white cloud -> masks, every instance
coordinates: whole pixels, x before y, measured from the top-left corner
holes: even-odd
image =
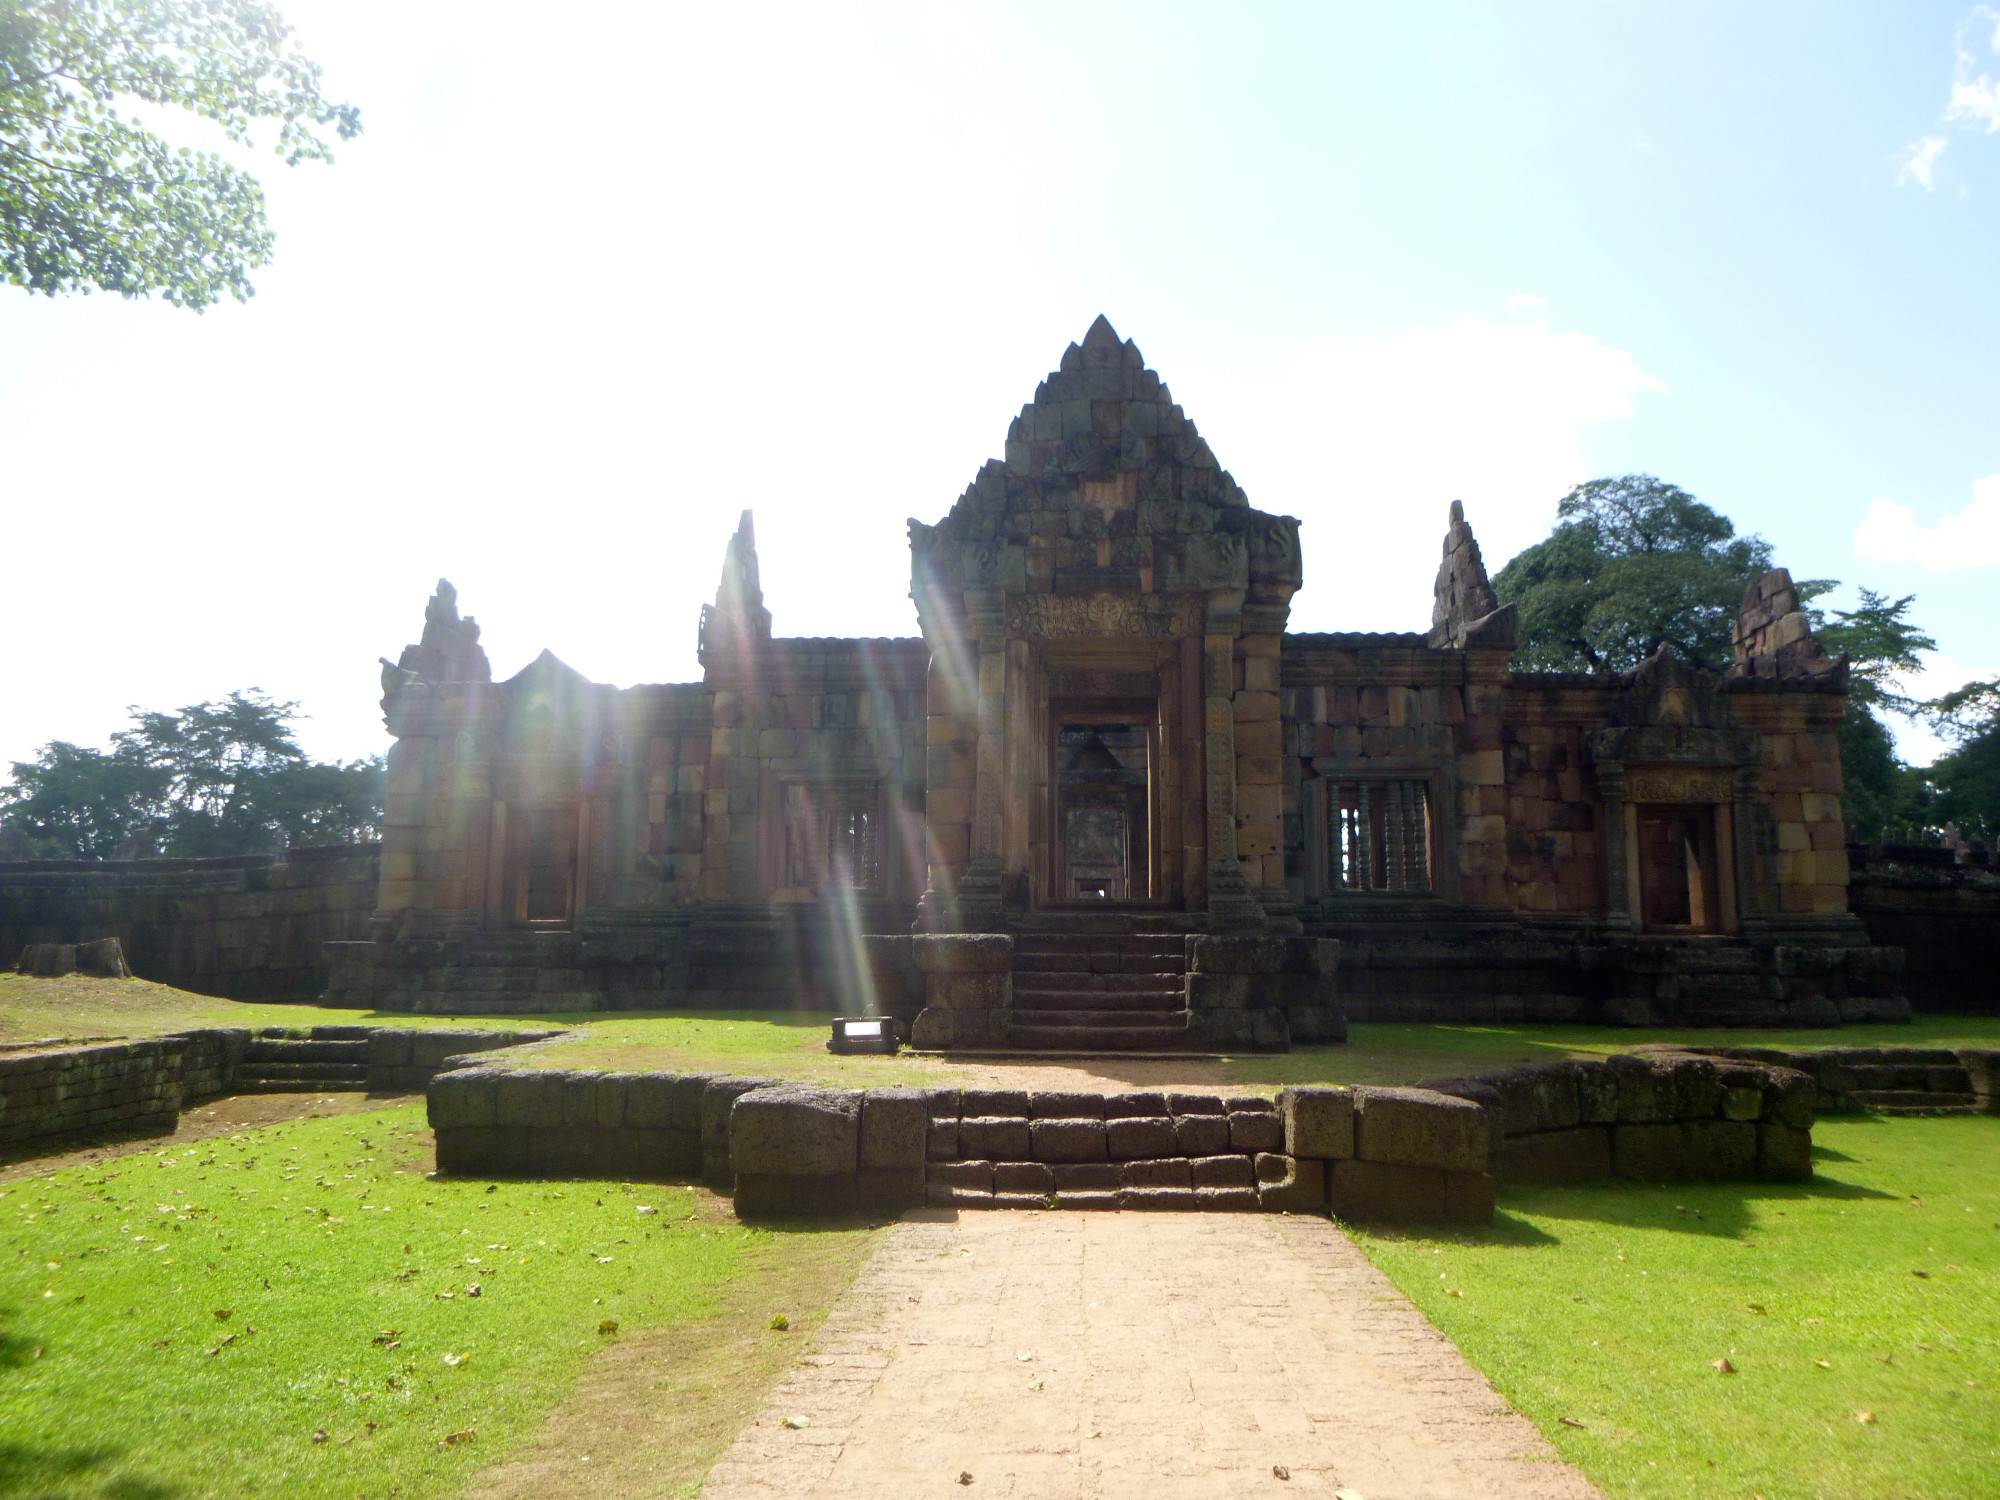
[[[1898,159],[1897,187],[1913,182],[1927,190],[1934,189],[1937,164],[1948,144],[1944,137],[1929,136],[1911,144]]]
[[[1629,354],[1581,332],[1554,332],[1544,320],[1503,323],[1467,316],[1440,328],[1419,328],[1380,342],[1336,341],[1308,349],[1278,369],[1162,371],[1214,449],[1260,509],[1298,515],[1304,522],[1306,584],[1294,607],[1293,629],[1401,630],[1427,627],[1433,579],[1450,501],[1462,498],[1491,569],[1547,532],[1559,497],[1590,474],[1578,442],[1586,426],[1630,416],[1637,393],[1667,389]]]
[[[1982,35],[1988,55],[2000,59],[2000,11],[1982,4],[1974,9],[1960,26],[1956,44],[1956,62],[1950,100],[1945,116],[1946,120],[1983,128],[1990,133],[2000,131],[2000,72],[1988,72],[1978,53]]]
[[[1547,307],[1547,299],[1534,294],[1522,293],[1509,296],[1502,301],[1501,306],[1503,311],[1541,312]]]
[[[1992,565],[2000,559],[2000,472],[1973,482],[1973,501],[1961,512],[1943,517],[1935,527],[1921,528],[1911,507],[1881,497],[1873,500],[1854,537],[1855,556],[1895,563],[1919,563],[1927,572],[1942,573]]]

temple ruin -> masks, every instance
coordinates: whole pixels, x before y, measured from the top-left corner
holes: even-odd
[[[374,940],[330,945],[334,997],[426,1012],[519,1012],[617,1007],[812,1008],[893,1015],[918,1045],[945,1048],[1270,1048],[1341,1037],[1352,1019],[1802,1025],[1907,1018],[1899,949],[1873,946],[1849,908],[1838,743],[1848,669],[1819,650],[1787,573],[1770,572],[1746,596],[1732,668],[1718,676],[1662,652],[1624,675],[1514,672],[1515,610],[1498,603],[1462,507],[1451,505],[1428,630],[1315,635],[1286,628],[1304,578],[1298,520],[1255,510],[1132,344],[1100,317],[1011,423],[1004,447],[936,524],[910,521],[911,590],[922,635],[895,639],[774,638],[746,511],[700,625],[701,681],[620,689],[592,682],[548,653],[498,684],[448,582],[427,606],[422,640],[382,669],[392,750]]]

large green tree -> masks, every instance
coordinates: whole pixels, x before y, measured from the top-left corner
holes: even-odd
[[[316,126],[349,140],[361,129],[357,109],[322,96],[319,66],[297,51],[290,28],[274,8],[241,0],[0,0],[0,273],[11,282],[45,294],[102,289],[133,297],[156,293],[172,304],[200,310],[226,294],[245,301],[253,292],[248,273],[269,261],[273,240],[258,180],[213,152],[178,146],[129,114],[134,106],[186,112],[213,122],[232,141],[249,144],[257,121],[277,122],[275,151],[288,164],[331,160],[331,144]]]
[[[1523,670],[1622,671],[1649,657],[1664,643],[1684,659],[1719,671],[1730,663],[1733,628],[1746,585],[1771,567],[1771,547],[1758,536],[1738,537],[1732,522],[1678,487],[1648,475],[1628,475],[1580,484],[1559,501],[1557,526],[1548,538],[1516,555],[1493,580],[1497,596],[1520,609],[1520,644],[1515,661]]]
[[[2000,844],[2000,679],[1971,683],[1924,706],[1926,714],[1947,738],[1955,742],[1955,748],[1921,773],[1929,796],[1926,820],[1934,825],[1953,824],[1964,834],[1983,838],[1990,848]]]
[[[29,762],[14,762],[12,782],[0,787],[0,813],[14,851],[40,857],[99,859],[152,850],[183,858],[264,852],[280,841],[290,846],[362,841],[379,836],[383,794],[383,762],[378,756],[345,763],[312,763],[297,743],[292,729],[297,704],[274,701],[254,689],[172,712],[134,711],[132,726],[113,735],[108,751],[54,741]]]
[[[1772,566],[1771,547],[1759,536],[1739,536],[1730,520],[1678,487],[1648,475],[1628,475],[1580,484],[1558,503],[1558,524],[1548,538],[1514,557],[1493,580],[1497,596],[1520,609],[1520,636],[1514,664],[1522,670],[1613,671],[1629,669],[1666,644],[1684,659],[1719,672],[1732,662],[1734,628],[1747,586]],[[1795,583],[1825,650],[1850,656],[1849,700],[1840,735],[1845,775],[1844,816],[1855,837],[1873,839],[1885,824],[1922,819],[1923,779],[1898,758],[1886,714],[1910,715],[1920,707],[1897,689],[1900,674],[1919,668],[1919,654],[1937,645],[1908,618],[1914,596],[1891,600],[1864,588],[1854,610],[1821,612],[1810,603],[1838,586],[1833,580],[1809,579]]]

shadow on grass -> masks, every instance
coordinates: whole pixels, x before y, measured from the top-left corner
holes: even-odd
[[[1546,1219],[1586,1221],[1631,1229],[1668,1230],[1707,1237],[1739,1240],[1756,1229],[1767,1206],[1812,1201],[1885,1200],[1896,1196],[1876,1189],[1818,1178],[1802,1182],[1683,1181],[1656,1183],[1630,1181],[1574,1186],[1515,1185],[1501,1190],[1508,1207]]]
[[[57,1492],[82,1493],[79,1482],[86,1484],[122,1459],[125,1449],[103,1444],[86,1447],[42,1447],[16,1441],[0,1441],[0,1497],[41,1496]],[[187,1492],[180,1486],[133,1474],[104,1476],[96,1490],[107,1500],[170,1500]]]

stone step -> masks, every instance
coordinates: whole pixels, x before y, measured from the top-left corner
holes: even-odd
[[[1932,1113],[1977,1114],[1986,1112],[1978,1096],[1968,1092],[1914,1090],[1858,1090],[1849,1095],[1857,1105],[1872,1112],[1887,1114],[1927,1114]]]
[[[1161,972],[1099,974],[1049,971],[1017,971],[1013,971],[1016,992],[1025,989],[1134,993],[1167,991],[1178,993],[1184,989],[1184,975]]]
[[[1014,1025],[1007,1030],[1010,1045],[1023,1049],[1078,1051],[1127,1051],[1170,1050],[1181,1044],[1187,1034],[1184,1015],[1175,1025],[1147,1026],[1108,1025],[1085,1027]]]
[[[329,1025],[312,1027],[310,1036],[296,1035],[296,1029],[276,1026],[261,1028],[254,1033],[255,1038],[264,1040],[329,1042],[367,1042],[374,1028],[364,1026],[342,1026]]]
[[[1160,1010],[1178,1011],[1184,1008],[1184,996],[1178,988],[1142,992],[1113,992],[1023,988],[1017,985],[1013,997],[1014,1009],[1056,1012],[1075,1010],[1128,1011]]]
[[[367,1065],[371,1045],[366,1041],[280,1040],[264,1038],[252,1038],[246,1043],[244,1060],[248,1064],[273,1063],[322,1063]]]
[[[1116,1007],[1016,1008],[1017,1013],[1028,1016],[1028,1023],[1040,1026],[1144,1025],[1183,1024],[1187,1013],[1183,1008],[1167,1004],[1157,1004],[1145,1007]]]
[[[264,1062],[246,1063],[238,1069],[238,1082],[291,1080],[337,1082],[366,1082],[370,1070],[366,1064],[330,1062]]]
[[[1014,949],[1017,959],[1023,956],[1069,956],[1079,954],[1115,955],[1128,957],[1153,956],[1170,958],[1178,962],[1184,960],[1185,946],[1180,939],[1110,937],[1089,936],[1071,938],[1017,937]]]
[[[366,1077],[358,1081],[293,1079],[255,1079],[239,1078],[233,1091],[240,1094],[289,1093],[335,1093],[365,1091]]]
[[[1882,1065],[1860,1064],[1851,1066],[1855,1090],[1887,1091],[1971,1092],[1972,1084],[1967,1071],[1955,1062],[1950,1065]]]

